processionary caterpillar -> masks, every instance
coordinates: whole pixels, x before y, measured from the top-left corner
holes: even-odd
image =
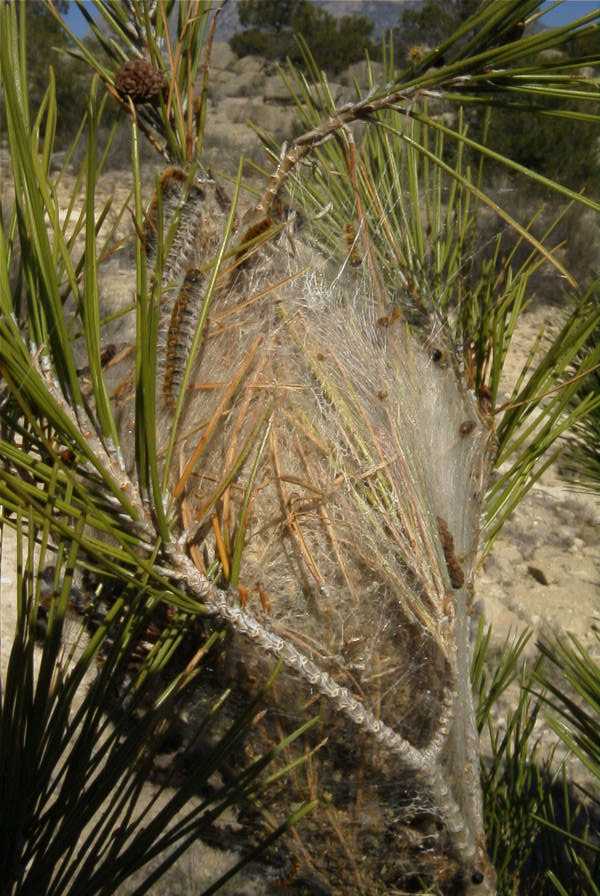
[[[273,220],[267,216],[252,225],[245,231],[241,240],[241,248],[236,255],[236,262],[244,261],[249,254],[256,245],[260,236],[273,227]],[[252,245],[247,244],[257,241]]]
[[[180,387],[198,319],[202,287],[204,278],[201,272],[195,268],[190,268],[186,273],[183,283],[172,309],[167,335],[164,359],[163,396],[165,404],[169,407],[173,406],[178,388]]]
[[[358,245],[356,229],[352,222],[348,222],[345,226],[344,233],[347,251],[350,265],[354,267],[359,267],[362,263],[363,259]]]
[[[449,530],[448,525],[444,519],[438,516],[436,518],[438,530],[445,559],[451,583],[454,589],[458,589],[464,586],[465,579],[463,571],[456,557],[453,537]]]
[[[158,192],[161,196],[163,211],[163,233],[166,240],[174,217],[178,212],[179,218],[170,245],[165,247],[166,255],[163,266],[162,283],[166,285],[181,276],[192,260],[197,249],[202,223],[201,209],[205,198],[204,190],[196,183],[192,181],[186,193],[187,174],[181,169],[173,166],[166,169],[161,176],[159,186],[151,201],[144,222],[143,238],[148,266],[153,266],[157,247],[158,221]]]
[[[160,191],[163,203],[163,215],[167,221],[174,210],[174,205],[181,196],[181,191],[186,179],[185,171],[172,165],[164,171],[160,178],[158,190]],[[147,258],[155,251],[158,222],[158,191],[155,190],[150,203],[144,221],[143,234]]]

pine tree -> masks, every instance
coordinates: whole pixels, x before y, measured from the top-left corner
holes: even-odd
[[[410,72],[387,71],[386,84],[336,110],[325,78],[307,53],[310,89],[297,69],[287,71],[307,129],[287,147],[272,149],[274,168],[261,193],[242,205],[242,162],[231,191],[201,164],[214,17],[194,3],[179,3],[175,34],[157,2],[107,0],[96,5],[115,37],[98,36],[103,53],[74,38],[79,54],[131,121],[133,192],[132,238],[136,260],[135,296],[121,311],[134,322],[133,344],[121,353],[107,343],[99,283],[101,258],[115,250],[114,229],[105,239],[94,199],[103,157],[96,140],[105,104],[94,81],[87,104],[84,214],[85,253],[79,260],[60,214],[57,176],[47,170],[56,97],[50,85],[39,125],[29,117],[16,4],[0,6],[0,57],[15,194],[13,211],[0,226],[0,361],[3,377],[0,488],[3,527],[16,530],[19,556],[19,625],[2,700],[0,767],[12,836],[2,839],[2,881],[8,892],[108,893],[159,854],[168,856],[137,890],[143,893],[198,836],[215,837],[214,823],[230,804],[255,812],[236,834],[251,856],[304,818],[285,861],[309,861],[334,892],[375,894],[401,888],[471,896],[496,893],[496,874],[486,850],[476,709],[470,680],[477,614],[473,585],[475,566],[510,512],[539,476],[558,437],[591,407],[586,398],[571,406],[583,378],[598,362],[599,347],[584,351],[600,313],[590,298],[580,299],[546,354],[523,372],[508,403],[498,406],[502,363],[524,306],[530,277],[544,259],[576,285],[553,248],[488,197],[463,161],[463,148],[499,160],[485,144],[433,117],[420,99],[432,93],[456,102],[510,102],[523,83],[509,63],[569,40],[569,28],[502,44],[502,34],[536,4],[515,1],[507,21],[504,0],[497,0],[448,38],[453,66],[434,66],[435,49]],[[177,697],[192,683],[198,730],[183,746],[184,781],[149,827],[136,804]],[[509,257],[466,278],[475,226],[474,202],[490,207],[529,245],[528,261],[516,268]],[[63,624],[78,567],[94,583],[82,608],[97,627],[75,667],[60,665]],[[579,103],[578,85],[533,66],[526,89]],[[144,205],[139,145],[142,134],[168,163]],[[104,662],[79,711],[71,705],[81,678],[104,645]],[[34,629],[42,606],[49,612],[41,673],[34,676]],[[598,212],[598,202],[553,182],[554,192]],[[119,712],[115,734],[104,720],[116,688]],[[55,562],[48,595],[39,564],[51,556]],[[542,179],[505,157],[500,162],[534,182]],[[300,239],[293,229],[296,208],[309,224]],[[597,10],[572,29],[600,20]],[[352,128],[368,124],[360,145]],[[76,845],[85,822],[85,851]],[[58,774],[62,799],[52,801]],[[449,163],[444,141],[457,148]]]

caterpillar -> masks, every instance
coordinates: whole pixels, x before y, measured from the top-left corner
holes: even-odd
[[[162,391],[164,404],[171,409],[175,401],[177,391],[180,386],[198,319],[202,286],[204,278],[201,272],[195,268],[190,268],[187,272],[170,314],[165,346],[162,355],[163,378]]]
[[[402,317],[402,310],[397,306],[391,310],[389,314],[381,317],[377,319],[377,324],[382,327],[386,328],[390,326],[395,322]]]
[[[352,267],[357,267],[361,265],[363,260],[358,243],[356,229],[352,222],[348,222],[345,226],[344,233],[349,262]]]
[[[164,402],[168,407],[172,406],[177,389],[181,383],[186,358],[197,321],[198,305],[198,290],[201,279],[195,267],[200,250],[200,240],[203,229],[202,208],[206,193],[197,182],[188,186],[189,177],[182,168],[170,166],[162,173],[157,189],[150,203],[144,222],[144,246],[148,265],[154,267],[158,242],[158,215],[159,195],[162,203],[163,234],[166,238],[176,215],[177,223],[165,256],[161,278],[160,314],[158,325],[158,365]]]
[[[478,398],[480,411],[484,416],[489,417],[493,415],[494,411],[494,406],[493,397],[491,391],[487,385],[481,384],[478,391]]]
[[[273,225],[272,217],[266,216],[251,226],[245,231],[241,240],[241,248],[236,255],[236,263],[243,262],[252,250],[256,244],[249,246],[247,244],[256,240],[270,229]]]
[[[181,196],[182,185],[185,181],[185,175],[182,169],[171,166],[166,169],[161,176],[158,189],[153,195],[145,216],[143,228],[143,237],[147,260],[151,261],[156,250],[158,222],[158,194],[160,190],[163,206],[163,213],[166,221],[172,215]]]
[[[438,531],[451,583],[454,589],[458,589],[463,587],[465,580],[464,573],[456,557],[455,552],[454,540],[452,535],[445,520],[438,516],[436,519]]]
[[[153,266],[158,242],[157,236],[158,226],[158,192],[162,198],[164,235],[167,235],[175,214],[179,212],[179,220],[165,259],[162,275],[162,282],[164,286],[180,277],[190,263],[197,248],[202,222],[201,210],[205,197],[204,190],[196,183],[191,184],[186,194],[185,186],[188,179],[186,173],[180,168],[172,166],[164,171],[160,179],[159,186],[152,199],[144,221],[143,236],[148,266]]]

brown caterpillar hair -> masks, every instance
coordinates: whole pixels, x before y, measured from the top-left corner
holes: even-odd
[[[221,211],[226,212],[230,211],[231,205],[231,200],[224,189],[221,184],[217,181],[215,184],[215,195],[216,199]]]
[[[181,197],[181,191],[186,179],[185,172],[180,168],[170,165],[161,175],[158,188],[164,201],[169,207],[169,213],[174,210],[170,207]],[[143,234],[145,250],[148,258],[156,249],[156,237],[158,222],[158,191],[154,191],[144,219]]]
[[[352,222],[348,222],[345,226],[344,230],[344,234],[349,261],[351,266],[357,267],[361,265],[363,260],[357,241],[357,235],[355,226]]]
[[[480,411],[485,416],[491,416],[494,411],[493,397],[491,391],[487,385],[481,384],[478,391],[478,398]]]
[[[453,537],[449,530],[447,523],[444,519],[438,516],[436,519],[438,531],[451,583],[454,589],[458,589],[463,587],[465,580],[464,573],[456,557]]]
[[[205,195],[203,189],[196,183],[192,183],[187,191],[185,187],[188,177],[183,169],[171,165],[161,175],[159,186],[150,203],[144,222],[143,237],[148,266],[153,266],[157,243],[158,215],[158,194],[162,197],[164,233],[168,232],[175,214],[179,213],[178,224],[165,258],[162,279],[163,286],[181,277],[188,266],[193,262],[203,222],[201,210]]]
[[[402,317],[402,312],[400,308],[396,306],[392,309],[388,315],[381,317],[377,319],[377,324],[382,327],[387,327],[391,326],[394,322]]]
[[[185,367],[188,357],[198,318],[200,303],[200,295],[204,276],[197,268],[192,268],[187,271],[181,288],[172,309],[166,340],[163,365],[164,369],[162,389],[164,404],[171,409],[175,401],[176,393],[181,384]]]
[[[160,185],[162,190],[165,191],[172,188],[176,185],[184,184],[186,179],[186,174],[180,167],[174,166],[170,166],[165,169],[160,178]]]
[[[257,239],[263,234],[267,232],[273,225],[273,220],[268,215],[257,222],[251,225],[244,233],[240,242],[242,247],[237,253],[235,260],[237,264],[243,263],[249,254],[255,246],[248,246],[247,244]]]
[[[117,352],[117,347],[114,343],[110,343],[102,350],[100,358],[101,366],[106,367],[112,360],[116,356]]]

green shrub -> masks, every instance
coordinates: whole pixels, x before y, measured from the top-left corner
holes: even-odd
[[[375,51],[375,46],[371,38],[374,26],[368,17],[357,15],[345,16],[338,19],[306,0],[268,0],[241,0],[239,7],[240,22],[246,28],[230,40],[230,46],[238,56],[249,55],[260,55],[270,60],[283,60],[288,57],[297,64],[302,64],[303,58],[295,36],[300,34],[310,47],[317,64],[329,72],[335,74],[351,64],[363,59],[366,51]]]

